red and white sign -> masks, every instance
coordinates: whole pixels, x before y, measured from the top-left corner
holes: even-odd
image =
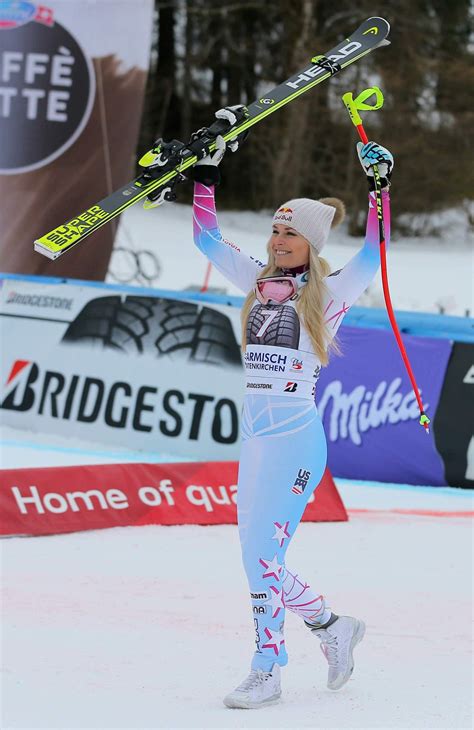
[[[167,525],[190,524],[206,525],[236,523],[237,462],[209,462],[203,463],[145,464],[124,464],[0,470],[0,536],[27,536],[55,534],[113,527],[152,524]],[[328,469],[322,479],[302,518],[307,521],[344,521],[349,518]]]

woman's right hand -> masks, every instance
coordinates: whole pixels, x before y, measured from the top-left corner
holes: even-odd
[[[248,132],[247,130],[236,137],[226,142],[221,135],[217,136],[215,142],[216,148],[214,152],[197,161],[193,167],[191,175],[195,182],[200,182],[206,185],[218,185],[220,181],[220,174],[218,167],[224,155],[227,148],[234,152],[238,149],[247,136]],[[247,109],[244,105],[235,105],[219,109],[215,114],[216,119],[226,121],[230,128],[236,124],[248,114]]]

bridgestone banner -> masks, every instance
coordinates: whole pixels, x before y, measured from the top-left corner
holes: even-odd
[[[244,381],[240,349],[240,321],[238,308],[204,304],[176,298],[169,292],[164,296],[122,293],[119,288],[81,286],[68,283],[46,284],[5,278],[0,292],[2,344],[0,411],[3,423],[16,428],[37,430],[50,435],[52,444],[56,435],[124,448],[197,459],[238,459],[240,437],[240,412],[243,400]]]
[[[45,535],[122,526],[157,524],[161,525],[194,524],[206,525],[236,523],[236,498],[238,466],[235,462],[154,465],[148,464],[127,464],[8,470],[0,471],[0,535],[7,536]],[[306,508],[303,521],[346,521],[347,514],[330,474],[327,470]]]
[[[0,12],[0,270],[17,273],[48,273],[78,278],[104,279],[112,248],[117,221],[94,236],[94,245],[77,251],[73,259],[66,257],[54,265],[39,254],[33,254],[32,243],[34,239],[72,217],[126,182],[131,176],[142,110],[142,102],[149,60],[153,5],[152,0],[53,0],[41,4],[24,0],[1,0]]]

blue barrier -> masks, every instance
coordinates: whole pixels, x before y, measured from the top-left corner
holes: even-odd
[[[92,287],[109,291],[146,296],[171,298],[241,307],[245,297],[211,293],[205,293],[185,290],[181,291],[162,289],[156,289],[75,279],[0,273],[0,279],[9,279],[54,285],[63,284]],[[402,333],[421,336],[448,339],[459,342],[474,343],[474,318],[416,312],[403,311],[397,310],[395,313],[399,327]],[[391,328],[387,313],[384,309],[368,308],[353,306],[345,317],[344,324],[348,326],[385,329]]]

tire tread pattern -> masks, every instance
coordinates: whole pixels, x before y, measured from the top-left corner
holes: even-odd
[[[207,364],[242,366],[240,348],[236,340],[230,319],[223,313],[198,304],[161,298],[136,296],[111,296],[97,298],[87,303],[67,329],[62,339],[65,343],[81,343],[104,349],[110,349],[129,354],[153,354],[158,358],[164,356]]]

